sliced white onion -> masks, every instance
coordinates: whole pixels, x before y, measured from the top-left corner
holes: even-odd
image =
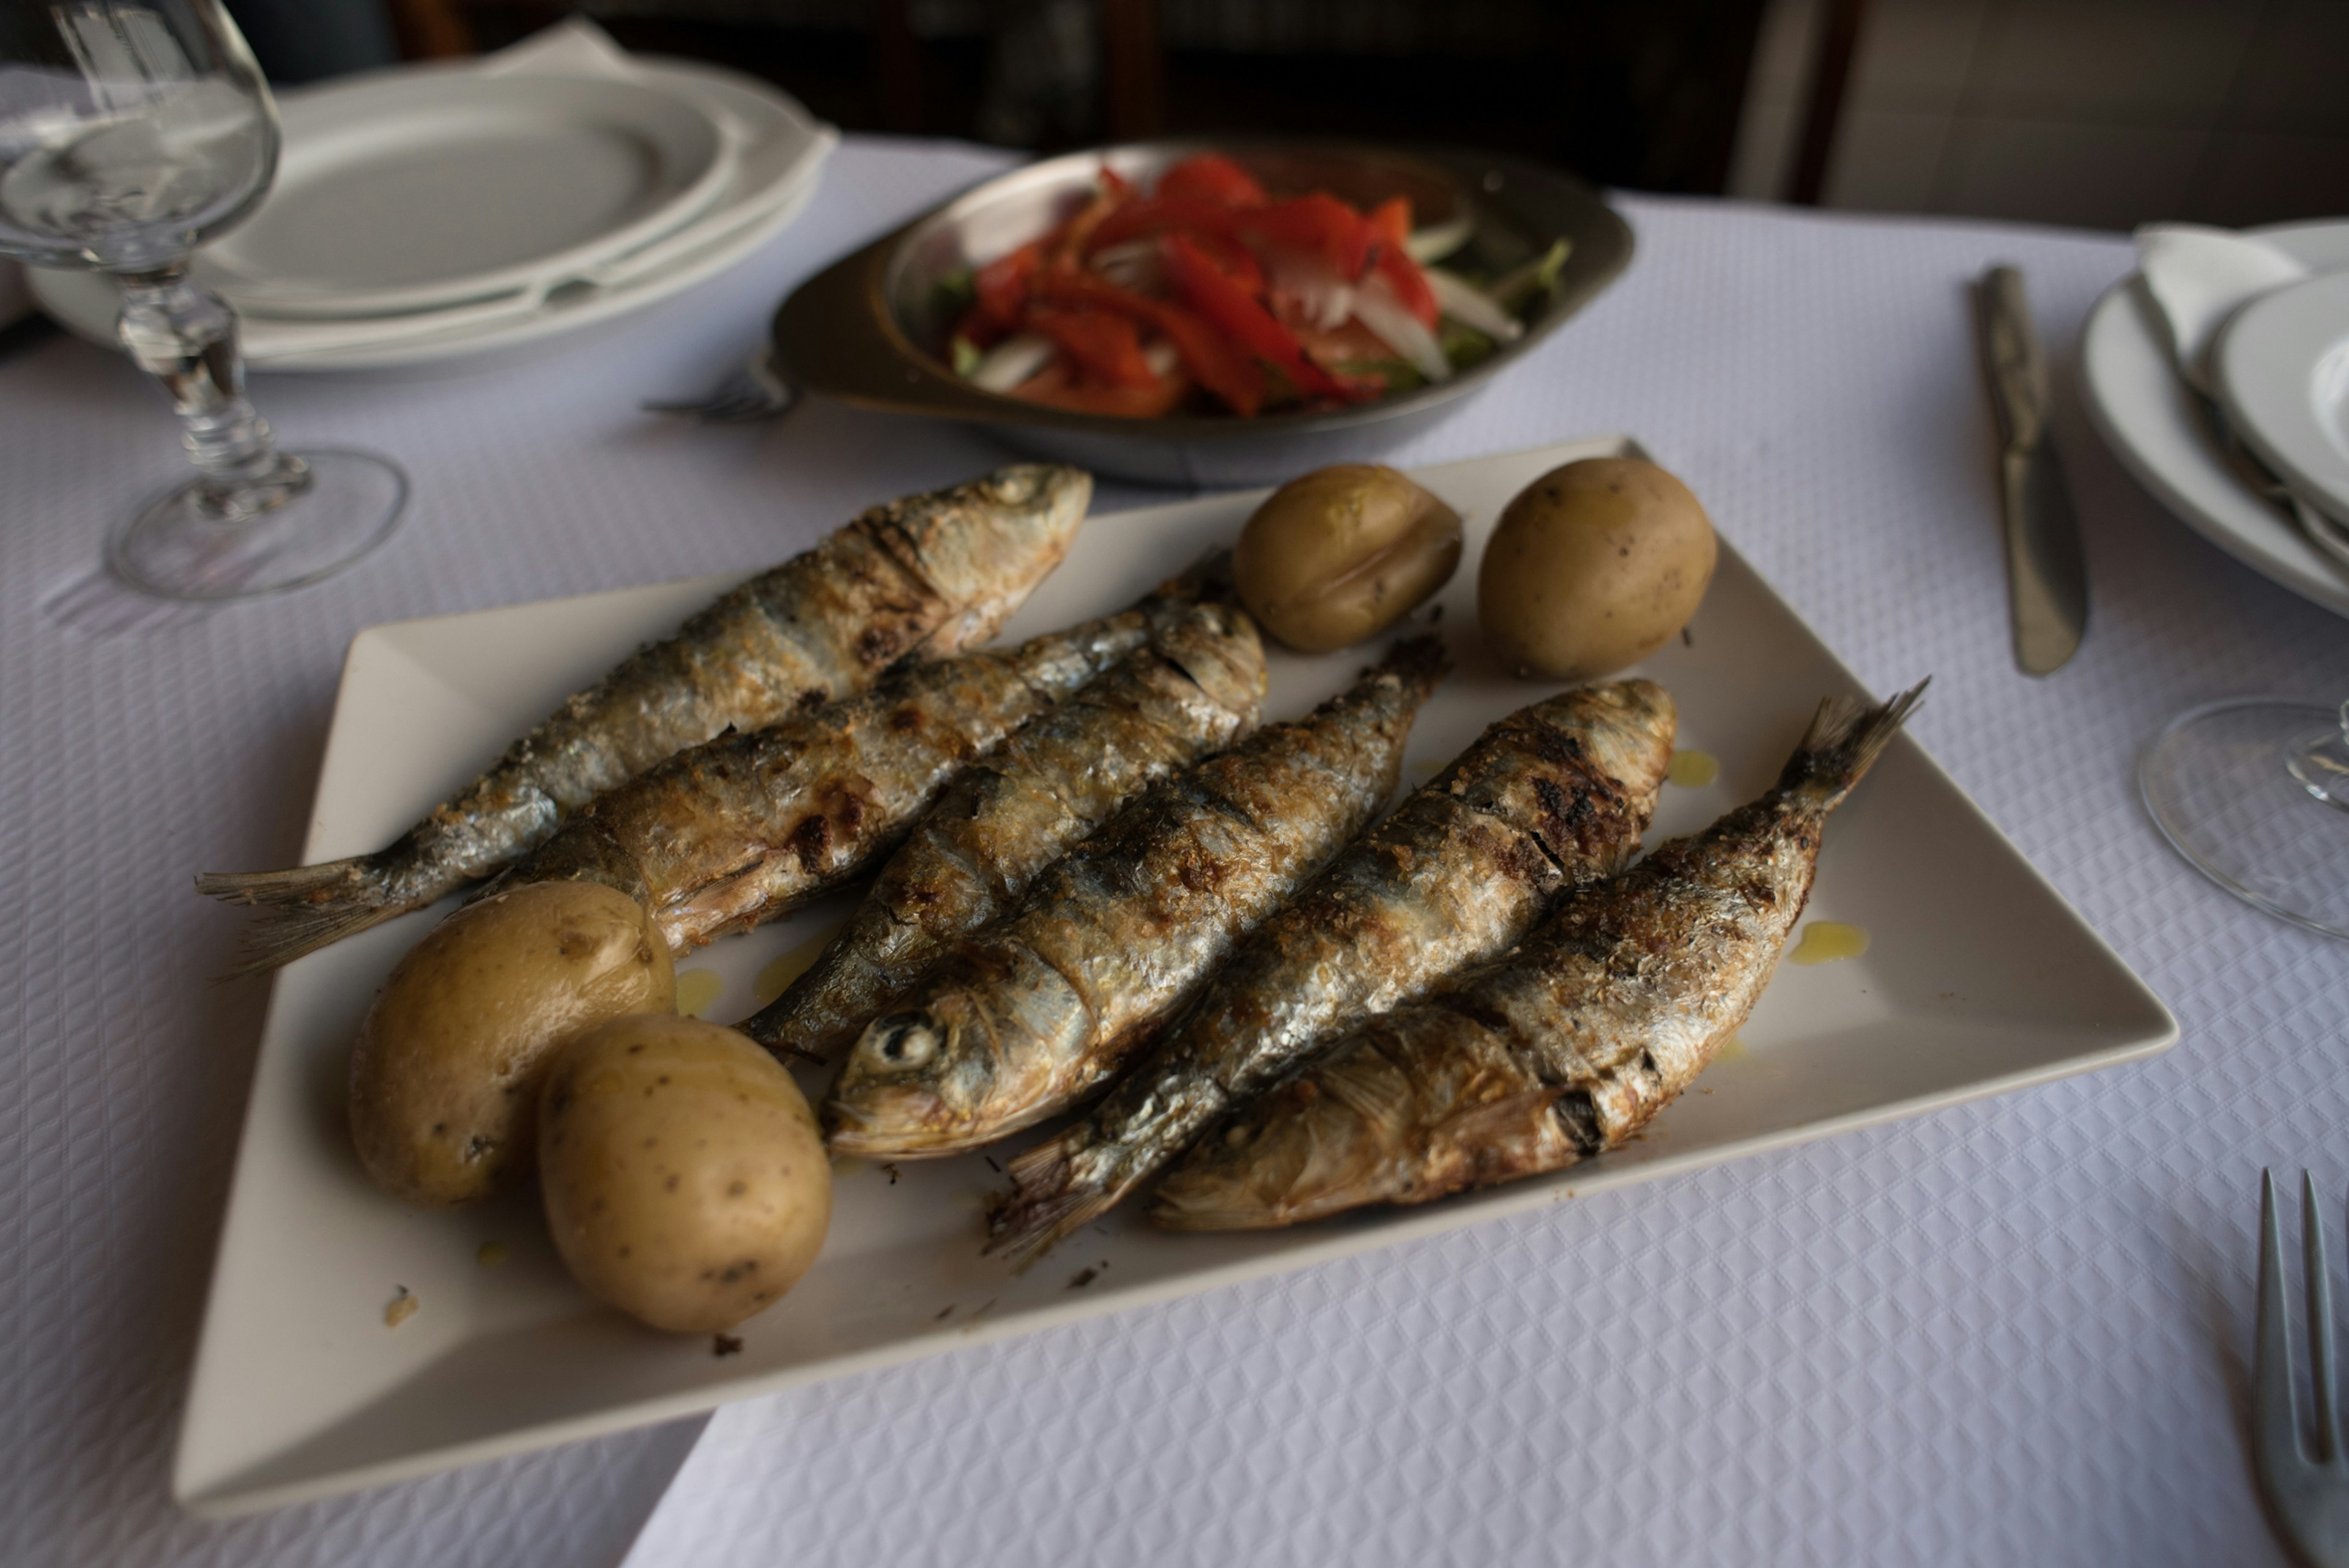
[[[1464,279],[1439,267],[1423,269],[1443,314],[1502,343],[1514,342],[1524,334],[1522,325],[1502,309],[1495,301]]]
[[[1449,222],[1415,230],[1408,237],[1403,247],[1413,259],[1423,265],[1442,259],[1458,250],[1470,237],[1473,229],[1469,217],[1464,213]]]
[[[989,392],[1008,393],[1039,372],[1052,356],[1055,346],[1050,340],[1039,335],[1023,333],[1006,338],[986,352],[968,377],[971,383]]]
[[[1447,380],[1454,372],[1434,335],[1400,302],[1384,277],[1376,274],[1355,294],[1354,315],[1430,382]]]
[[[1159,246],[1154,239],[1140,239],[1103,248],[1091,258],[1092,269],[1111,282],[1137,292],[1154,294],[1164,293],[1164,271]]]
[[[1322,330],[1335,330],[1354,315],[1356,292],[1324,258],[1306,253],[1284,250],[1272,253],[1268,261],[1272,287],[1294,300],[1308,320]]]

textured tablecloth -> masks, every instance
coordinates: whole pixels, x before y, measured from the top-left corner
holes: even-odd
[[[800,548],[865,501],[989,467],[999,452],[973,434],[812,406],[766,427],[702,430],[640,417],[636,400],[710,380],[752,341],[775,296],[812,267],[999,162],[968,150],[852,139],[805,218],[738,272],[603,335],[522,365],[435,379],[261,377],[256,392],[289,438],[394,452],[417,481],[412,519],[381,555],[326,586],[140,636],[77,637],[35,606],[90,561],[108,521],[176,471],[169,417],[124,362],[62,340],[0,366],[0,1047],[1,1562],[109,1563],[1019,1564],[1050,1562],[2240,1563],[2280,1561],[2254,1502],[2243,1439],[2258,1168],[2313,1166],[2336,1202],[2349,1188],[2349,950],[2240,907],[2169,854],[2134,801],[2134,753],[2174,709],[2228,693],[2349,691],[2349,627],[2209,549],[2131,486],[2068,402],[2063,435],[2086,532],[2095,609],[2082,654],[2050,681],[2011,666],[1989,446],[1962,285],[1993,260],[2023,264],[2049,343],[2068,351],[2088,304],[2130,264],[2118,238],[1626,198],[1639,255],[1614,290],[1450,422],[1392,455],[1423,462],[1626,429],[1686,478],[1756,568],[1878,690],[1935,676],[1916,734],[2179,1014],[2184,1041],[2161,1059],[1176,1303],[749,1403],[690,1422],[222,1526],[179,1516],[165,1475],[264,997],[260,982],[219,983],[239,922],[188,892],[193,869],[284,863],[296,850],[347,639],[366,624],[760,564]]]

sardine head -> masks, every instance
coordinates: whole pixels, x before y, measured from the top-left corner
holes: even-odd
[[[951,1005],[961,998],[949,997],[925,1007],[885,1015],[869,1025],[855,1043],[824,1109],[828,1140],[836,1152],[859,1155],[917,1157],[952,1152],[962,1146],[992,1084],[991,1054],[971,1009]]]
[[[1387,1059],[1374,1052],[1351,1050],[1265,1095],[1200,1140],[1159,1187],[1153,1217],[1162,1227],[1179,1230],[1254,1229],[1293,1224],[1375,1202],[1410,1201],[1409,1185],[1416,1173],[1413,1102],[1408,1085]]]
[[[896,504],[901,526],[913,536],[924,578],[960,610],[932,634],[926,651],[932,656],[946,656],[985,644],[1067,553],[1087,513],[1094,484],[1089,473],[1065,464],[1019,464],[960,486]]]
[[[1318,1158],[1326,1144],[1351,1155],[1360,1140],[1347,1108],[1338,1107],[1340,1126],[1319,1126],[1329,1113],[1285,1102],[1295,1096],[1285,1096],[1275,1115],[1245,1113],[1199,1140],[1158,1189],[1154,1219],[1167,1229],[1248,1229],[1284,1225],[1316,1213],[1359,1185],[1361,1160]]]

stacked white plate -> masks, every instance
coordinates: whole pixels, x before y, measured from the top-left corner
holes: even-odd
[[[2100,431],[2127,467],[2183,521],[2247,565],[2315,603],[2349,616],[2349,565],[2316,543],[2273,501],[2251,489],[2219,445],[2211,421],[2174,368],[2166,326],[2139,274],[2110,290],[2090,315],[2081,345],[2085,401]],[[2316,275],[2246,304],[2223,330],[2214,359],[2215,388],[2229,424],[2246,445],[2311,506],[2349,525],[2349,222],[2336,220],[2248,230]]]
[[[248,364],[273,370],[338,370],[409,365],[493,352],[605,321],[676,294],[740,261],[802,210],[838,134],[768,85],[714,67],[632,59],[591,24],[574,20],[483,61],[398,68],[288,93],[280,101],[284,144],[277,181],[253,217],[197,254],[193,273],[237,307]],[[80,335],[112,345],[118,301],[110,280],[88,273],[38,272],[32,288],[48,312]]]

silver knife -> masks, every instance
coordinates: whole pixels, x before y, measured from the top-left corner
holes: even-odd
[[[2086,576],[2079,529],[2059,457],[2052,442],[2052,413],[2044,356],[2032,321],[2020,272],[2003,264],[1987,271],[1976,287],[1982,358],[2002,439],[2000,473],[2015,658],[2024,672],[2044,676],[2060,667],[2073,655],[2085,631],[2087,611]]]

